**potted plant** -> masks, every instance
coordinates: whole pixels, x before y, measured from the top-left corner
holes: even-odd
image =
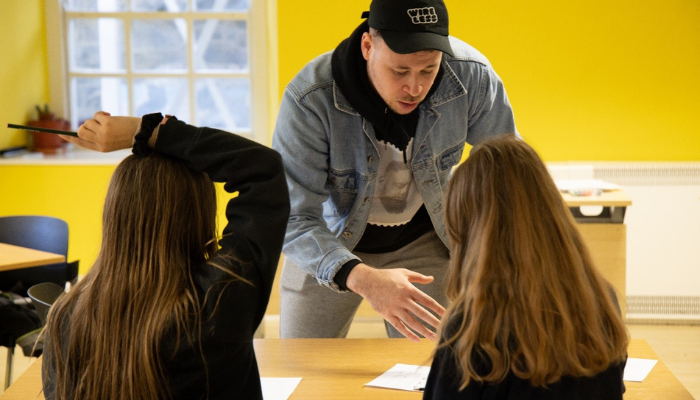
[[[54,113],[49,110],[48,104],[45,104],[43,110],[38,104],[35,108],[38,113],[38,119],[30,121],[26,124],[30,126],[62,130],[70,130],[70,122],[61,118],[57,118]],[[33,139],[33,150],[47,154],[54,154],[67,143],[57,135],[49,133],[39,132],[31,132]]]

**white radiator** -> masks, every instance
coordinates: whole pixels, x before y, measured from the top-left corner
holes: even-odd
[[[549,167],[555,179],[599,179],[619,185],[631,197],[632,205],[626,210],[625,221],[627,228],[627,316],[629,321],[668,323],[700,323],[700,163],[671,163],[593,162],[589,163],[549,163]]]

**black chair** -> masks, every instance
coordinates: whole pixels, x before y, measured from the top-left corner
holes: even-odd
[[[45,216],[9,216],[0,218],[0,242],[63,255],[67,257],[68,243],[68,226],[66,222],[57,218]],[[25,296],[28,288],[38,283],[51,282],[64,286],[66,282],[74,283],[78,274],[79,261],[74,261],[69,263],[65,262],[56,264],[0,272],[0,290],[13,292]]]
[[[67,257],[68,243],[68,226],[66,222],[57,218],[45,216],[9,216],[0,218],[0,242],[63,255]],[[77,280],[79,261],[73,261],[43,266],[26,268],[0,272],[0,291],[13,293],[21,298],[27,297],[27,289],[39,283],[51,282],[65,288],[67,282],[75,283]],[[17,337],[12,334],[0,332],[0,345],[8,348],[6,377],[5,378],[5,387],[9,386],[11,379],[11,368]],[[5,326],[4,332],[13,331],[6,326],[13,322],[8,320],[2,322]]]
[[[50,282],[45,282],[32,286],[27,292],[40,318],[42,325],[46,325],[46,319],[50,308],[60,295],[65,294],[65,289],[57,284]]]
[[[20,345],[26,356],[40,355],[41,351],[35,351],[35,346],[38,335],[42,328],[41,320],[31,303],[29,298],[25,298],[16,294],[7,292],[0,292],[0,346],[7,347],[8,351],[6,365],[4,386],[5,390],[9,385],[11,381],[12,364],[15,346]]]

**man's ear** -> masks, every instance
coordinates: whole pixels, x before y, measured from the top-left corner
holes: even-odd
[[[367,32],[365,32],[362,37],[361,40],[361,47],[363,58],[368,61],[370,51],[372,48],[373,44],[372,40],[373,40],[372,36]]]

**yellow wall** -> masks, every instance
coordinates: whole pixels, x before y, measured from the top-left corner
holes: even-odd
[[[451,32],[479,49],[489,58],[504,81],[515,110],[519,130],[547,161],[580,160],[617,160],[700,161],[700,130],[697,117],[700,106],[700,3],[695,0],[670,0],[665,2],[620,0],[616,2],[597,0],[585,2],[538,1],[518,2],[495,0],[486,2],[447,0],[451,18]],[[69,259],[81,259],[82,273],[93,263],[100,242],[101,210],[112,166],[0,166],[0,215],[25,214],[53,215],[67,220],[71,230]],[[48,100],[45,33],[43,25],[43,0],[0,0],[0,45],[4,60],[0,65],[0,123],[23,122],[33,117],[33,106]],[[279,48],[279,93],[299,69],[314,56],[334,48],[360,22],[359,15],[368,8],[370,0],[309,0],[303,1],[277,0],[277,37]],[[0,128],[0,147],[25,144],[25,134]]]
[[[488,57],[505,83],[515,113],[518,129],[547,161],[585,160],[700,161],[700,2],[695,0],[643,1],[636,0],[571,2],[563,1],[476,1],[446,0],[450,16],[450,33],[473,45]],[[321,53],[332,49],[360,23],[360,13],[368,8],[370,0],[307,0],[302,8],[298,1],[278,0],[280,91],[306,62]]]
[[[70,236],[68,259],[72,261],[77,259],[81,261],[80,269],[83,274],[93,262],[98,253],[101,236],[101,222],[102,208],[109,179],[115,166],[48,166],[0,165],[0,216],[13,215],[47,215],[63,219],[68,223]]]
[[[0,67],[0,149],[9,147],[26,145],[27,135],[26,131],[17,131],[4,128],[7,123],[23,124],[27,121],[36,117],[34,111],[34,105],[45,103],[48,99],[46,51],[46,35],[44,27],[44,12],[43,0],[1,0],[0,5],[0,15],[2,19],[0,26],[0,48],[2,52]]]

